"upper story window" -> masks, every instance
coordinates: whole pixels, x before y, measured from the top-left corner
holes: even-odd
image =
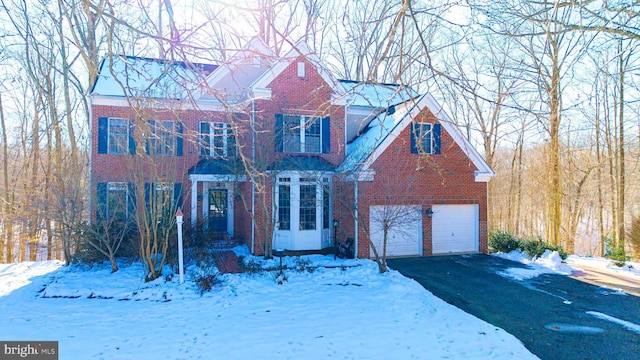
[[[177,123],[173,121],[159,121],[149,120],[150,133],[148,140],[149,154],[157,156],[175,156],[177,151],[177,146],[178,130]]]
[[[313,116],[276,114],[276,151],[280,152],[297,153],[330,153],[330,138],[329,117],[324,118]]]
[[[129,120],[117,118],[108,118],[108,130],[107,128],[108,138],[107,153],[119,155],[130,153],[130,148],[129,140],[132,134],[130,134],[131,128]]]
[[[236,157],[236,138],[231,124],[218,122],[200,122],[200,156],[210,156],[220,158]]]
[[[423,123],[412,123],[411,130],[411,152],[418,154],[440,154],[441,145],[440,140],[441,124]]]

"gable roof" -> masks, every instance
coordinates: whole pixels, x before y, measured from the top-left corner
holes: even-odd
[[[141,57],[115,55],[104,59],[101,63],[98,76],[91,92],[92,95],[96,95],[120,97],[141,97],[159,99],[184,99],[199,88],[199,81],[215,70],[218,66],[213,64],[189,63],[182,61],[161,60]]]
[[[413,98],[419,97],[419,94],[409,87],[404,85],[392,84],[359,82],[359,81],[340,79],[340,83],[349,95],[348,105],[352,106],[371,107],[383,109],[405,102]]]
[[[330,86],[334,93],[334,98],[338,99],[343,97],[347,94],[344,89],[333,75],[324,65],[320,59],[310,48],[304,41],[299,41],[285,56],[280,59],[250,86],[253,89],[258,92],[262,92],[267,89],[270,83],[276,78],[296,59],[300,56],[302,56],[311,63],[326,83]]]
[[[247,91],[252,83],[266,72],[269,68],[273,66],[275,55],[271,49],[266,45],[262,39],[258,37],[254,37],[243,47],[239,50],[224,64],[219,67],[207,77],[206,82],[207,88],[202,88],[195,98],[204,99],[212,99],[217,100],[223,98],[228,101],[240,101],[247,97]],[[209,93],[211,89],[215,93]]]
[[[464,136],[436,100],[428,93],[415,100],[410,100],[395,106],[395,112],[383,112],[371,121],[364,133],[346,146],[345,160],[336,170],[340,172],[367,172],[375,161],[391,144],[422,110],[426,108],[436,117],[442,126],[469,158],[476,168],[475,177],[475,182],[488,182],[495,174],[484,159]]]

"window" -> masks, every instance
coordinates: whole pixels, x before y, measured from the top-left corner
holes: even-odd
[[[129,120],[116,118],[108,118],[108,153],[120,155],[129,153],[129,138],[130,124]]]
[[[441,124],[421,123],[413,123],[411,127],[411,152],[417,154],[440,154],[440,149],[441,145],[440,140]]]
[[[279,230],[290,230],[291,206],[291,194],[290,196],[291,189],[290,184],[281,184],[278,188],[278,214]]]
[[[316,230],[316,185],[300,185],[300,230]]]
[[[107,218],[113,219],[117,219],[121,220],[127,218],[128,200],[128,190],[127,183],[117,182],[108,182],[107,205]]]
[[[421,123],[415,127],[416,131],[416,138],[419,139],[418,144],[418,152],[424,154],[431,154],[432,152],[433,137],[432,128],[432,124],[426,123]]]
[[[161,225],[170,223],[169,219],[174,215],[174,184],[170,183],[160,182],[161,183],[146,184],[147,188],[147,205],[148,217],[152,222],[156,222]]]
[[[129,154],[134,155],[136,152],[136,145],[133,136],[133,124],[131,120],[118,118],[99,117],[98,120],[98,128],[97,145],[98,154],[102,154],[125,155]]]
[[[317,117],[286,115],[283,116],[283,147],[284,152],[307,153],[321,153],[321,142],[322,138],[321,127],[321,118]]]
[[[177,145],[177,129],[176,122],[172,121],[149,121],[149,125],[151,133],[148,140],[149,142],[149,154],[157,156],[172,156],[176,155]]]
[[[227,158],[236,156],[236,140],[233,129],[230,124],[217,122],[210,123],[206,122],[202,122],[200,125],[200,156],[210,156],[218,158]]]
[[[125,220],[134,215],[135,207],[135,192],[132,184],[124,182],[110,182],[106,183],[97,183],[97,206],[96,219],[99,221],[111,220],[120,221]]]

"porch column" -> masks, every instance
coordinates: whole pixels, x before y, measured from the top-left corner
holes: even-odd
[[[191,225],[194,229],[195,228],[197,220],[197,197],[198,181],[194,179],[192,180],[191,193]]]

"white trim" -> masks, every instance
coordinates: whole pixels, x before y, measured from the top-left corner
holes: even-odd
[[[276,56],[271,49],[265,44],[263,40],[256,36],[251,39],[246,45],[239,50],[224,64],[215,69],[206,79],[206,87],[200,89],[200,91],[194,96],[197,100],[208,93],[208,89],[215,88],[216,85],[227,76],[233,73],[232,68],[245,59],[247,53],[250,53],[251,65],[253,67],[261,67],[260,61],[256,66],[256,57],[272,58]]]
[[[238,113],[243,112],[247,104],[241,104],[235,107],[215,101],[209,101],[201,100],[193,102],[186,100],[155,99],[146,98],[140,99],[146,109],[158,109],[162,110],[166,109],[179,110],[204,110],[220,112],[229,112]],[[97,105],[132,108],[130,107],[137,102],[137,97],[129,101],[125,96],[91,95],[92,102],[92,106]]]
[[[475,165],[478,170],[478,173],[484,174],[489,177],[494,177],[495,173],[489,166],[485,160],[467,139],[449,116],[444,109],[431,95],[427,94],[426,99],[427,108],[436,116],[441,124]]]
[[[254,88],[250,90],[251,97],[252,95],[252,100],[271,100],[272,94],[272,90],[269,88]]]
[[[190,213],[191,217],[191,227],[195,227],[197,220],[197,196],[198,180],[190,179],[192,181],[191,192],[191,205],[190,203],[191,209]]]
[[[489,173],[477,171],[476,172],[475,170],[474,175],[475,182],[483,182],[488,183],[495,175],[495,173]]]
[[[202,219],[207,221],[203,224],[205,224],[205,228],[208,228],[209,210],[209,190],[223,189],[227,191],[227,229],[226,231],[230,238],[234,238],[234,188],[233,184],[229,182],[225,182],[219,186],[212,186],[211,182],[203,182],[202,207]]]
[[[496,175],[481,155],[464,136],[460,130],[436,100],[431,95],[427,94],[419,98],[415,105],[411,100],[404,104],[412,108],[407,112],[396,107],[396,111],[393,115],[396,120],[400,122],[389,134],[383,141],[368,157],[364,162],[362,170],[369,170],[372,165],[378,158],[393,142],[400,134],[425,107],[437,118],[444,129],[453,139],[476,167],[475,178],[475,182],[487,182]]]
[[[332,103],[335,104],[334,101],[343,101],[342,98],[348,94],[339,82],[333,75],[324,65],[320,59],[310,48],[304,41],[300,41],[282,58],[263,74],[252,84],[248,87],[252,89],[264,89],[268,88],[271,82],[276,78],[296,59],[302,55],[306,60],[312,64],[326,83],[330,86],[334,93],[332,95]]]
[[[217,174],[190,174],[188,179],[192,182],[232,182],[236,181],[243,182],[247,180],[246,175],[242,175],[224,174],[225,175]]]
[[[355,180],[361,182],[365,181],[368,182],[374,181],[375,173],[376,172],[372,169],[368,169],[364,170],[360,170],[353,173],[350,173],[347,175],[345,180],[349,181],[353,181]]]

